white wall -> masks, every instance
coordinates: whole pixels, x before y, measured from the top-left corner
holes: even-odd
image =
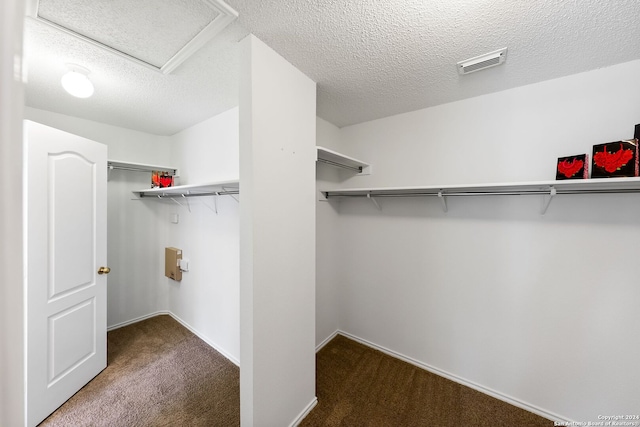
[[[118,127],[97,122],[38,109],[26,107],[27,119],[57,128],[108,145],[109,159],[142,163],[166,165],[170,160],[170,137],[154,135],[129,129]]]
[[[107,186],[108,200],[108,263],[111,269],[108,279],[108,288],[107,319],[109,327],[115,327],[160,311],[168,310],[168,287],[165,282],[164,271],[164,248],[168,239],[169,228],[164,204],[153,199],[139,199],[132,194],[132,190],[150,188],[150,173],[113,170]]]
[[[287,426],[299,419],[315,404],[315,189],[316,89],[314,83],[254,36],[250,35],[242,41],[242,60],[240,87],[240,164],[241,196],[240,214],[241,352],[240,389],[241,395],[241,422],[243,426]]]
[[[167,289],[164,279],[164,249],[169,230],[166,214],[159,203],[148,200],[135,200],[132,190],[150,187],[150,173],[115,170],[110,175],[107,190],[108,263],[111,269],[108,279],[107,325],[112,326],[127,322],[168,308]],[[158,136],[46,111],[26,107],[25,118],[106,144],[108,148],[108,159],[164,165],[170,164],[170,138]]]
[[[349,180],[348,186],[400,186],[404,185],[509,182],[555,179],[556,157],[591,152],[592,145],[615,140],[633,138],[634,123],[640,123],[639,106],[633,95],[637,85],[635,77],[640,66],[640,60],[616,66],[531,85],[391,117],[341,129],[345,152],[372,163],[375,173],[368,177],[355,177]]]
[[[193,184],[214,181],[237,180],[239,176],[239,127],[238,108],[236,107],[206,120],[172,136],[171,141],[171,161],[179,166],[179,184]]]
[[[219,196],[216,215],[214,197],[195,197],[189,199],[190,213],[185,200],[181,200],[182,207],[170,201],[164,202],[165,214],[163,220],[169,227],[169,233],[164,245],[177,247],[183,250],[183,258],[190,260],[189,272],[183,272],[182,281],[178,282],[163,277],[161,281],[168,287],[169,310],[187,324],[209,343],[238,365],[240,356],[239,303],[239,203],[231,196]],[[171,137],[171,164],[179,168],[179,184],[194,184],[220,181],[235,180],[239,179],[239,136],[238,109],[235,108],[191,127]],[[170,224],[170,216],[173,212],[179,215],[179,224]]]
[[[0,213],[0,269],[3,273],[0,285],[0,426],[19,426],[24,424],[24,324],[23,320],[24,308],[23,294],[24,290],[23,276],[22,207],[22,117],[23,91],[20,68],[22,47],[22,30],[24,11],[24,3],[18,0],[4,0],[0,6],[0,187],[3,198]]]
[[[640,414],[638,355],[640,351],[640,310],[636,309],[640,297],[635,246],[640,237],[640,194],[556,197],[545,216],[540,216],[540,198],[507,196],[450,198],[447,214],[435,199],[381,199],[382,212],[365,200],[345,200],[335,205],[339,212],[337,237],[340,311],[339,328],[401,355],[544,415],[578,421],[598,421],[598,415]],[[593,144],[633,137],[633,126],[640,121],[640,60],[628,63],[340,129],[343,151],[374,164],[374,175],[349,179],[346,186],[357,187],[553,180],[557,156],[590,152]]]

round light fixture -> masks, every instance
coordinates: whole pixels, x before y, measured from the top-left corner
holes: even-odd
[[[67,64],[70,71],[62,76],[61,82],[64,89],[73,96],[80,98],[88,98],[94,93],[94,89],[93,85],[87,76],[90,72],[88,69],[74,64]]]

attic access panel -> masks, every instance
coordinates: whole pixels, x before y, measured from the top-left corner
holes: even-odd
[[[32,0],[27,14],[37,20],[125,58],[167,74],[172,71],[237,18],[237,12],[221,0]]]

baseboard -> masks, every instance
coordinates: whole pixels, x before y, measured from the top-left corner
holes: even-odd
[[[147,319],[161,315],[169,315],[175,320],[211,347],[237,366],[240,366],[239,360],[234,357],[214,343],[196,329],[179,317],[170,311],[159,311],[142,316],[107,327],[107,331],[111,331],[122,327],[134,324]]]
[[[317,397],[314,397],[310,403],[307,406],[296,418],[290,425],[290,427],[297,427],[318,403]]]
[[[571,423],[572,421],[546,410],[519,400],[481,385],[419,361],[356,336],[339,329],[336,333],[341,335],[374,349],[428,371],[437,375],[473,389],[507,403],[533,413],[540,416],[556,422]]]
[[[326,338],[318,345],[316,347],[316,352],[320,351],[321,349],[325,346],[334,338],[340,333],[338,332],[340,331],[336,330]]]
[[[210,340],[200,332],[187,323],[172,312],[168,312],[168,314],[187,329],[197,336],[210,346],[221,354],[226,358],[240,368],[240,362],[234,357],[216,344]]]
[[[161,315],[167,315],[171,314],[167,311],[158,311],[153,313],[142,316],[123,322],[112,325],[107,327],[107,331],[111,331],[126,326],[154,317]]]

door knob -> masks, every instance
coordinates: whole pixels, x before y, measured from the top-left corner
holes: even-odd
[[[98,270],[98,274],[109,274],[110,270],[110,268],[108,267],[100,267]]]

